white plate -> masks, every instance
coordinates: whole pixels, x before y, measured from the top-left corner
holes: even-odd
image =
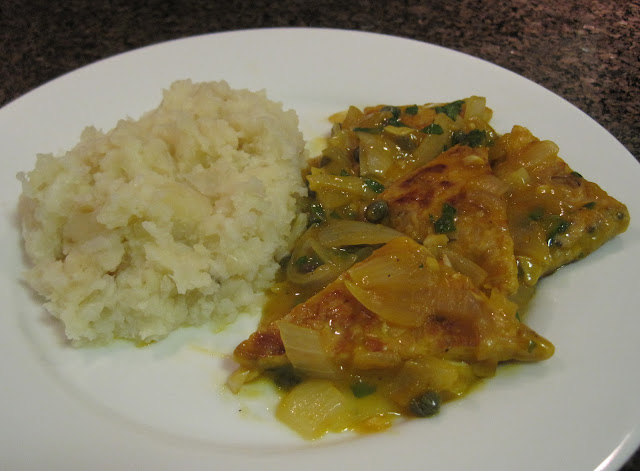
[[[1,205],[2,217],[0,247],[2,262],[0,336],[0,469],[155,469],[245,469],[254,466],[266,471],[289,469],[357,469],[536,470],[553,468],[566,470],[615,469],[627,459],[640,441],[640,381],[638,377],[640,318],[637,314],[637,272],[640,261],[640,192],[640,166],[612,136],[576,108],[532,82],[493,65],[453,51],[414,41],[359,32],[299,29],[272,29],[213,34],[156,45],[101,61],[46,84],[0,110]],[[437,418],[400,425],[385,433],[357,438],[340,436],[311,444],[303,442],[273,419],[266,401],[232,397],[221,386],[232,364],[225,356],[253,328],[247,318],[230,331],[217,336],[206,329],[187,329],[152,347],[139,349],[125,343],[108,348],[71,349],[63,342],[59,327],[18,280],[24,265],[16,223],[16,204],[20,189],[15,173],[33,168],[36,152],[57,152],[72,147],[86,124],[109,130],[124,115],[136,116],[158,105],[162,89],[180,77],[198,80],[227,80],[234,88],[266,89],[269,97],[297,110],[307,140],[327,133],[326,116],[349,105],[396,104],[452,100],[474,94],[487,96],[498,132],[507,132],[513,123],[528,126],[535,135],[556,141],[569,165],[629,205],[633,221],[628,231],[585,260],[565,268],[543,281],[527,321],[556,344],[557,352],[550,361],[506,370],[464,400],[445,406]]]

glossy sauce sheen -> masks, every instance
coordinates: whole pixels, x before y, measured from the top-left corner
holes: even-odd
[[[352,430],[368,432],[386,429],[398,416],[421,417],[437,413],[440,403],[461,397],[482,379],[493,376],[500,362],[545,360],[553,355],[554,346],[523,323],[524,312],[538,280],[563,265],[583,257],[628,227],[627,208],[565,165],[553,143],[540,141],[518,125],[511,132],[499,137],[488,123],[492,113],[478,96],[448,104],[398,107],[378,106],[361,111],[353,107],[333,118],[334,129],[321,156],[313,161],[307,175],[311,192],[309,230],[300,238],[270,294],[259,329],[236,348],[234,356],[240,367],[237,377],[268,376],[286,391],[275,415],[305,438],[316,438],[329,431]],[[363,247],[348,237],[333,246],[322,246],[323,231],[332,233],[340,220],[369,221],[361,236],[370,245]],[[377,239],[376,232],[381,225],[396,229],[397,235]]]

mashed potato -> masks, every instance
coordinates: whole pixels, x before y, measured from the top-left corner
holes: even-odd
[[[202,324],[210,319],[222,324],[233,320],[238,313],[255,304],[273,279],[280,259],[305,222],[296,209],[296,199],[307,192],[300,175],[304,163],[304,143],[295,111],[283,111],[281,105],[268,100],[264,94],[232,89],[224,82],[197,83],[178,81],[165,91],[161,105],[138,120],[124,119],[106,134],[92,127],[85,129],[78,144],[64,155],[39,155],[34,171],[19,176],[24,187],[19,207],[26,252],[33,264],[26,274],[27,283],[46,299],[46,308],[64,323],[66,334],[74,343],[103,342],[116,338],[150,341],[162,338],[180,326]]]

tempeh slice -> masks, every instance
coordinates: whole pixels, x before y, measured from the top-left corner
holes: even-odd
[[[492,373],[498,363],[509,360],[536,361],[547,359],[553,354],[553,345],[519,320],[516,312],[517,306],[496,291],[489,296],[474,286],[468,278],[435,259],[428,250],[408,237],[397,237],[377,250],[368,258],[358,263],[319,293],[294,308],[283,318],[259,329],[235,349],[234,358],[244,368],[262,371],[289,364],[312,376],[324,376],[333,371],[336,376],[352,376],[374,371],[392,388],[397,375],[406,375],[408,366],[420,369],[419,365],[458,365],[456,371],[466,372],[452,382],[459,387],[461,381],[468,386],[480,377]],[[314,360],[314,365],[304,364],[305,358],[296,354],[295,347],[283,340],[284,327],[290,333],[293,325],[311,341],[319,342],[321,358]],[[438,375],[451,375],[451,367],[433,368],[433,384],[422,385],[447,395],[448,382]]]
[[[513,236],[515,253],[519,268],[521,282],[533,286],[541,277],[551,273],[562,266],[587,256],[609,240],[627,229],[630,218],[626,206],[610,196],[596,184],[571,169],[565,161],[559,157],[557,145],[550,141],[541,141],[524,127],[514,126],[511,132],[502,136],[491,150],[490,158],[495,175],[510,185],[505,195],[510,232]]]
[[[445,236],[444,248],[463,257],[459,262],[463,264],[468,260],[486,272],[486,278],[478,280],[479,286],[489,293],[494,287],[507,294],[513,294],[517,289],[518,285],[516,260],[514,256],[513,242],[508,230],[506,203],[501,193],[507,189],[493,174],[488,162],[488,151],[486,147],[473,148],[459,145],[450,149],[415,171],[390,185],[380,196],[388,203],[390,222],[392,227],[427,245],[432,236]],[[454,267],[468,274],[462,267],[457,266],[453,259]]]

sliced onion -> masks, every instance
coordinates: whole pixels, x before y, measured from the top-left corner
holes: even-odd
[[[403,234],[389,227],[379,224],[374,224],[366,222],[343,220],[338,220],[330,223],[321,229],[318,234],[318,241],[326,247],[338,247],[356,245],[373,245],[386,243],[396,237],[403,236]]]
[[[486,102],[486,98],[477,96],[471,96],[465,100],[465,112],[464,116],[465,120],[474,118],[483,119],[485,114]]]
[[[473,292],[471,282],[467,277],[462,278],[451,272],[443,275],[440,271],[450,269],[441,267],[426,249],[407,238],[397,238],[374,253],[371,257],[349,269],[344,279],[345,286],[349,291],[361,304],[387,322],[407,327],[417,327],[423,324],[430,315],[441,315],[453,318],[464,318],[480,314],[483,302],[481,295]]]
[[[440,253],[447,258],[451,263],[452,268],[470,278],[474,285],[479,287],[484,282],[488,275],[488,272],[468,258],[453,250],[445,248],[441,248]]]
[[[530,167],[538,165],[548,160],[557,158],[559,150],[558,146],[554,142],[546,140],[547,141],[540,141],[532,143],[523,150],[520,155],[520,160],[525,166]]]
[[[362,180],[356,176],[348,176],[332,175],[324,172],[322,169],[312,168],[312,173],[306,178],[309,182],[309,187],[313,192],[332,191],[337,191],[358,196],[363,195]]]
[[[307,178],[309,184],[309,188],[316,193],[318,199],[326,209],[334,209],[346,205],[352,201],[359,199],[364,195],[364,190],[362,181],[359,177],[353,176],[342,176],[325,173],[322,169],[312,168],[312,173]]]
[[[413,155],[415,162],[415,168],[425,165],[442,153],[443,147],[449,143],[450,138],[448,134],[443,133],[439,135],[433,134],[425,136],[418,147],[414,150]]]
[[[319,243],[317,239],[319,231],[319,228],[310,228],[300,237],[295,246],[286,269],[287,278],[292,282],[300,285],[313,284],[321,286],[331,282],[356,262],[357,258],[357,254],[337,253]],[[322,264],[309,273],[301,273],[296,265],[296,261],[301,257],[310,253],[315,253],[321,260]]]
[[[292,389],[281,401],[276,411],[276,417],[282,422],[306,439],[314,439],[320,437],[330,430],[339,429],[344,420],[344,413],[346,398],[331,382],[326,380],[317,379],[305,381]]]
[[[366,132],[358,132],[357,134],[360,140],[360,151],[359,155],[360,163],[360,175],[363,177],[384,177],[394,162],[394,154],[390,147],[380,135],[371,134]]]
[[[437,263],[426,248],[423,249],[425,253],[414,250],[394,250],[400,243],[405,242],[407,238],[394,239],[394,240],[362,262],[351,267],[348,272],[349,277],[354,283],[373,288],[379,286],[389,287],[406,286],[413,288],[413,283],[422,282],[421,277],[425,276],[423,268],[430,270],[437,269]],[[390,244],[394,244],[390,251]]]
[[[314,377],[327,378],[331,378],[335,376],[336,370],[334,365],[322,344],[319,332],[309,328],[299,326],[287,321],[282,320],[277,322],[287,357],[295,369],[309,374]]]
[[[361,304],[388,322],[407,327],[416,327],[422,325],[429,314],[433,312],[430,307],[434,284],[433,272],[439,270],[438,264],[426,249],[407,238],[398,238],[388,244],[363,262],[355,265],[348,271],[345,280],[345,286]]]
[[[350,106],[345,115],[344,119],[342,123],[344,128],[351,128],[357,125],[357,123],[361,120],[363,116],[363,112],[358,108],[354,106]]]
[[[402,293],[392,290],[376,289],[378,290],[367,289],[359,285],[348,280],[344,280],[345,285],[351,294],[365,307],[375,313],[381,318],[390,323],[406,327],[417,327],[423,324],[430,312],[427,306],[420,302],[412,302],[408,299],[400,299],[398,297],[409,293]]]
[[[451,145],[451,138],[453,121],[447,117],[445,113],[438,113],[435,117],[433,123],[441,127],[443,131],[442,134],[427,134],[422,140],[419,146],[412,152],[414,163],[413,168],[417,168],[425,165],[443,152],[443,148],[447,147]]]
[[[297,284],[314,284],[325,285],[333,281],[356,261],[357,255],[351,254],[339,260],[339,263],[327,262],[308,273],[300,273],[295,266],[294,262],[290,262],[287,268],[287,276],[290,281]]]
[[[524,167],[520,167],[519,169],[512,172],[504,177],[504,180],[508,185],[516,187],[520,187],[524,186],[530,182],[531,178],[528,172]]]
[[[427,248],[434,257],[439,257],[441,249],[446,246],[449,241],[448,235],[444,234],[431,234],[426,236],[422,242],[423,246]]]
[[[226,384],[229,389],[235,394],[239,392],[243,385],[257,378],[261,373],[257,370],[252,370],[240,367],[231,374],[227,380]]]

